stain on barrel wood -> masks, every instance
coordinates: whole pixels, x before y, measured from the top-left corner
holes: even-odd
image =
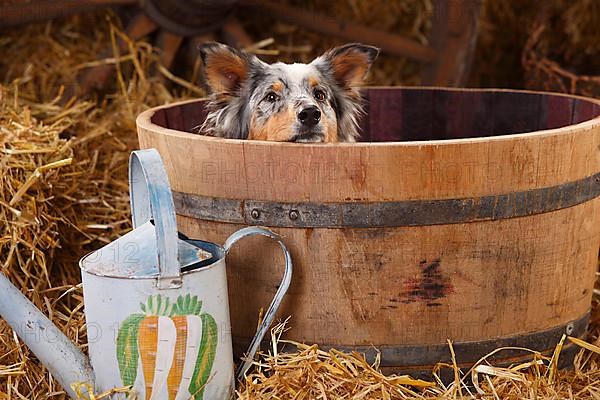
[[[217,139],[188,134],[204,119],[203,101],[195,100],[151,110],[137,118],[141,148],[156,147],[163,157],[176,198],[179,227],[191,237],[220,242],[236,229],[251,224],[268,225],[284,236],[295,262],[295,277],[280,314],[292,316],[288,338],[340,348],[368,349],[371,345],[382,348],[382,363],[388,371],[428,369],[442,354],[449,338],[466,353],[458,361],[467,365],[494,344],[528,343],[535,349],[547,352],[562,333],[583,334],[590,306],[599,246],[600,102],[573,96],[522,91],[385,88],[365,89],[367,117],[360,121],[364,142],[355,144],[307,145]],[[258,308],[266,306],[276,289],[280,254],[270,242],[251,238],[228,258],[232,334],[239,349],[254,334]]]

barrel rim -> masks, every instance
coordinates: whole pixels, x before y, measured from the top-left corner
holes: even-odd
[[[339,143],[334,144],[338,146],[360,148],[383,147],[438,147],[465,144],[506,141],[518,139],[524,140],[555,136],[571,132],[575,129],[580,130],[591,128],[600,127],[600,114],[594,118],[579,123],[551,129],[545,129],[526,132],[506,134],[502,135],[452,139],[439,139],[423,141],[402,141]],[[150,121],[152,116],[160,110],[178,107],[183,105],[206,100],[208,98],[204,97],[176,102],[151,108],[139,114],[136,120],[136,127],[169,136],[184,137],[191,140],[208,141],[242,145],[250,143],[257,146],[307,147],[312,148],[328,148],[331,144],[321,143],[297,143],[236,139],[230,139],[214,137],[186,132],[164,127]],[[507,93],[552,96],[584,101],[593,104],[600,105],[600,99],[556,92],[490,88],[461,88],[426,86],[368,86],[363,89],[387,89],[402,90],[406,89],[421,91],[430,90],[452,92],[483,93]]]

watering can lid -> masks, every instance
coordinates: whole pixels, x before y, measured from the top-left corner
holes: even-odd
[[[81,260],[81,267],[84,271],[96,275],[123,278],[155,278],[159,275],[158,260],[158,249],[156,235],[156,228],[152,221],[148,221],[111,243],[89,254]],[[212,254],[182,239],[178,239],[178,259],[181,269],[188,269],[193,265],[212,258]]]

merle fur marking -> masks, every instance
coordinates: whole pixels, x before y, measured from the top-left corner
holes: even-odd
[[[198,133],[225,138],[307,142],[354,142],[359,135],[357,119],[362,112],[362,98],[358,90],[379,50],[373,47],[359,44],[350,44],[333,49],[307,64],[285,64],[280,62],[270,65],[251,55],[219,43],[209,43],[202,46],[200,50],[208,86],[211,92],[207,107],[208,115]],[[314,107],[319,108],[310,126],[300,117],[302,111]]]

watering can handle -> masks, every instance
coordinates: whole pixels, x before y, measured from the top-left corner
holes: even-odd
[[[290,254],[279,235],[267,229],[259,227],[248,227],[239,230],[232,234],[226,241],[224,245],[226,255],[234,243],[247,236],[258,234],[271,238],[277,241],[283,251],[285,259],[285,269],[282,281],[248,349],[245,359],[237,371],[237,378],[241,379],[249,368],[262,340],[272,323],[276,313],[290,285],[292,274],[292,262]]]
[[[182,284],[180,268],[178,257],[178,235],[174,204],[167,174],[159,154],[155,149],[132,151],[129,162],[129,183],[133,229],[153,219],[155,227],[158,253],[158,268],[159,274],[156,286],[160,289],[180,288]]]

